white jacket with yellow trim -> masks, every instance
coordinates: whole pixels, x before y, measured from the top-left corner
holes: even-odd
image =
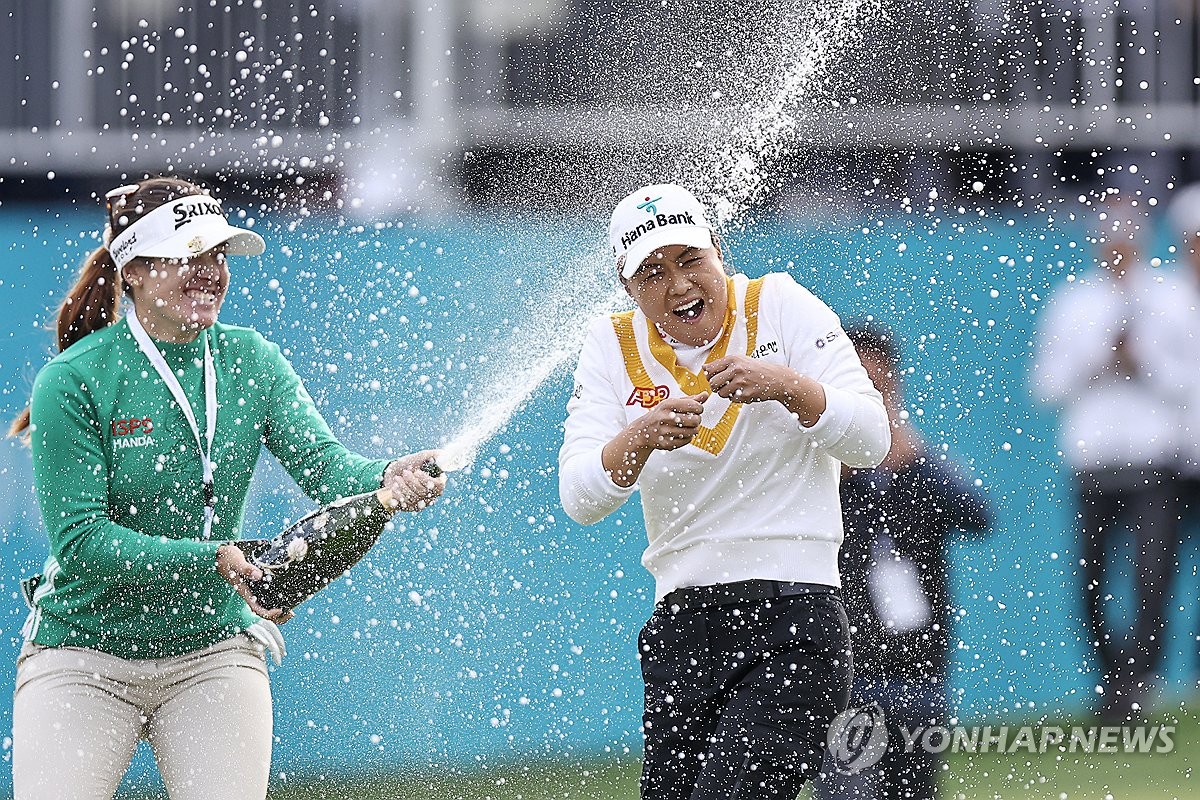
[[[766,275],[757,288],[743,274],[732,277],[737,313],[726,353],[741,353],[783,364],[822,383],[828,406],[817,422],[807,429],[779,402],[734,404],[714,394],[705,404],[701,441],[673,451],[654,451],[634,487],[617,487],[602,466],[602,448],[657,400],[686,395],[671,371],[657,360],[651,347],[651,327],[641,311],[593,320],[581,352],[559,460],[560,498],[569,517],[582,524],[593,524],[619,508],[636,488],[640,489],[649,543],[641,562],[655,577],[657,599],[678,587],[727,583],[754,578],[839,585],[838,552],[843,533],[838,487],[841,463],[856,467],[877,467],[890,448],[890,429],[881,396],[872,385],[834,311],[785,273]]]

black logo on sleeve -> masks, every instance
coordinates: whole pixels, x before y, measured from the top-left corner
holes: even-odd
[[[841,330],[834,330],[829,332],[815,341],[815,346],[819,349],[823,348],[828,344],[836,340],[841,334]]]

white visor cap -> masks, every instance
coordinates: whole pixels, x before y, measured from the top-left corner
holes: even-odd
[[[625,198],[615,208],[610,222],[609,235],[614,257],[625,259],[621,271],[622,278],[629,279],[638,271],[643,261],[656,250],[671,245],[680,245],[705,249],[713,246],[712,227],[707,218],[704,206],[690,191],[674,184],[659,184],[642,187]]]
[[[119,271],[137,257],[180,259],[192,257],[223,244],[230,255],[261,255],[265,249],[265,242],[258,233],[228,224],[219,201],[207,195],[188,195],[158,207],[114,237],[108,249]]]

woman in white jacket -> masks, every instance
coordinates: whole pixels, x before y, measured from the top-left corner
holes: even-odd
[[[775,797],[791,799],[820,766],[828,724],[847,705],[851,667],[847,621],[839,594],[838,551],[843,535],[838,489],[841,465],[876,466],[890,449],[890,433],[885,409],[833,311],[784,272],[753,280],[725,273],[721,251],[700,201],[678,185],[642,187],[616,206],[609,229],[620,279],[638,309],[593,321],[580,356],[560,457],[560,497],[570,517],[583,524],[595,523],[617,509],[640,487],[649,543],[642,561],[656,579],[656,609],[638,638],[645,692],[643,796],[654,800]]]

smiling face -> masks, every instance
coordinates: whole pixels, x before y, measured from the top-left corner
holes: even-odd
[[[660,248],[645,259],[637,273],[624,282],[624,287],[646,317],[666,334],[679,341],[692,346],[702,346],[716,339],[722,329],[728,305],[727,287],[719,246],[701,249],[682,245],[670,245]]]
[[[186,342],[194,340],[199,333],[216,322],[229,285],[230,276],[223,247],[218,247],[186,259],[139,259],[124,268],[125,281],[130,285],[136,313],[147,331],[156,339],[171,342]]]

